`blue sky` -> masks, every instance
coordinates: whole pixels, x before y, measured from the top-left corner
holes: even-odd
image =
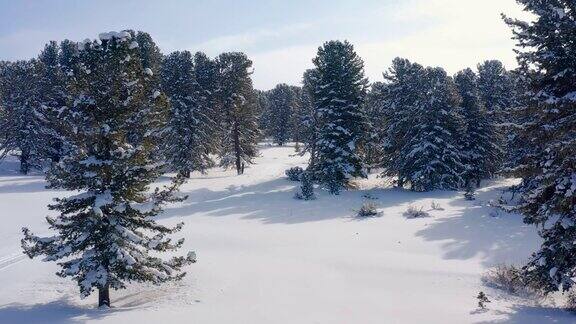
[[[254,83],[257,88],[268,89],[281,82],[299,84],[303,70],[311,66],[311,60],[318,46],[329,39],[346,39],[353,43],[365,62],[366,73],[371,81],[378,81],[394,57],[401,56],[429,65],[440,65],[452,73],[464,67],[473,66],[486,59],[499,58],[509,67],[514,67],[513,41],[509,39],[511,34],[500,18],[502,11],[515,17],[521,14],[514,0],[309,0],[252,0],[197,0],[181,1],[109,0],[87,1],[59,0],[0,0],[0,61],[34,57],[48,40],[96,38],[100,32],[127,29],[141,30],[149,32],[165,54],[174,50],[204,51],[212,57],[224,51],[245,51],[254,62]]]

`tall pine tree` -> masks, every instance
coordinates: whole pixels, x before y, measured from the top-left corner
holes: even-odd
[[[466,132],[462,138],[462,148],[465,159],[464,161],[466,168],[464,176],[467,188],[473,180],[478,187],[481,180],[494,176],[501,166],[503,154],[502,145],[502,139],[494,123],[494,119],[488,115],[480,99],[478,91],[477,76],[471,69],[466,69],[457,73],[454,79],[460,95],[462,99],[460,112],[464,119]]]
[[[512,27],[519,47],[517,58],[523,75],[528,80],[532,122],[526,125],[522,137],[525,142],[529,143],[531,149],[524,152],[518,174],[524,179],[520,187],[522,193],[518,208],[525,214],[525,222],[538,225],[543,242],[541,247],[532,257],[525,270],[528,279],[540,283],[547,292],[560,290],[567,291],[573,286],[576,275],[576,179],[576,85],[574,81],[576,77],[576,10],[573,1],[557,0],[544,1],[532,0],[516,0],[524,9],[534,15],[533,21],[528,22],[506,18],[506,22]]]
[[[221,165],[225,167],[234,166],[238,174],[242,174],[246,164],[251,164],[253,159],[258,153],[257,144],[260,134],[258,127],[257,102],[256,93],[253,88],[250,76],[252,63],[244,53],[232,52],[219,55],[217,61],[219,69],[219,95],[222,101],[222,125],[223,131],[221,149]]]
[[[99,306],[110,306],[109,289],[123,289],[128,282],[151,282],[156,284],[182,278],[185,274],[180,271],[183,266],[196,260],[192,252],[186,257],[174,257],[165,262],[156,253],[178,249],[183,243],[183,239],[174,242],[167,236],[180,230],[182,223],[170,228],[155,222],[154,217],[161,213],[163,204],[179,199],[174,194],[182,180],[178,177],[171,186],[150,192],[150,187],[159,177],[164,167],[156,158],[157,135],[164,127],[168,100],[155,86],[144,67],[138,44],[129,32],[100,34],[100,42],[85,42],[81,44],[78,61],[71,72],[75,75],[72,97],[73,122],[69,124],[71,137],[67,139],[71,148],[47,174],[48,187],[82,192],[80,194],[58,199],[49,208],[59,212],[60,216],[47,218],[50,228],[56,232],[54,236],[38,237],[24,227],[23,249],[29,257],[45,255],[45,261],[57,261],[62,268],[57,274],[62,277],[72,277],[79,285],[81,296],[86,297],[96,288],[99,293]],[[131,126],[136,123],[141,126],[136,129]]]
[[[364,76],[363,63],[360,57],[356,54],[352,45],[348,42],[334,41],[329,41],[319,48],[317,56],[312,60],[316,67],[317,79],[314,93],[319,123],[318,137],[316,143],[317,155],[313,170],[315,178],[326,186],[332,194],[337,194],[348,185],[352,177],[365,177],[366,175],[361,154],[359,149],[365,137],[367,118],[363,109],[363,103],[367,86],[367,80]]]
[[[270,133],[275,143],[281,146],[290,140],[292,128],[292,121],[297,104],[296,99],[296,94],[290,86],[286,84],[279,84],[268,93],[268,104],[270,123]]]
[[[169,126],[166,144],[166,155],[172,167],[186,177],[190,177],[190,173],[194,171],[204,172],[214,164],[209,154],[214,150],[211,149],[213,144],[212,133],[215,128],[215,124],[211,119],[208,112],[202,104],[202,92],[196,79],[192,54],[188,51],[172,53],[165,58],[162,70],[162,87],[170,100],[170,109]]]
[[[48,120],[45,114],[46,110],[43,104],[40,90],[39,77],[42,72],[42,63],[36,59],[28,61],[19,61],[7,64],[3,71],[4,86],[1,104],[4,108],[4,115],[0,123],[0,149],[3,158],[10,153],[19,157],[20,163],[20,172],[26,174],[33,168],[41,168],[46,157],[51,150],[49,132],[47,128]]]

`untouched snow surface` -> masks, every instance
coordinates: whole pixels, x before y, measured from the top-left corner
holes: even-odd
[[[503,180],[492,182],[478,192],[477,201],[465,201],[459,192],[416,193],[386,187],[382,179],[374,178],[359,182],[360,189],[333,196],[317,191],[318,199],[313,201],[293,200],[295,183],[285,179],[284,170],[292,166],[304,165],[305,159],[294,155],[293,147],[263,147],[260,159],[241,176],[236,176],[233,171],[213,170],[206,175],[196,175],[181,189],[190,198],[181,204],[169,206],[160,221],[171,225],[184,220],[185,247],[180,254],[193,249],[198,255],[198,263],[187,268],[188,275],[182,282],[159,286],[133,284],[125,291],[112,291],[113,309],[95,310],[96,294],[82,301],[74,282],[55,276],[57,265],[23,257],[19,245],[22,225],[39,234],[48,234],[44,216],[49,213],[46,206],[54,196],[71,194],[46,190],[42,176],[18,176],[15,162],[4,162],[0,176],[0,207],[2,220],[0,230],[0,323],[81,323],[85,322],[134,323],[413,323],[575,323],[576,316],[555,308],[537,305],[483,286],[479,278],[487,268],[499,263],[522,263],[539,244],[534,228],[523,224],[520,216],[496,212],[487,202],[498,198],[501,190],[512,182]],[[383,217],[358,220],[353,216],[364,200],[363,194],[375,198]],[[408,220],[403,214],[410,205],[424,208],[432,217]],[[476,297],[482,289],[492,301],[487,311],[478,311]],[[445,210],[430,210],[433,201]]]

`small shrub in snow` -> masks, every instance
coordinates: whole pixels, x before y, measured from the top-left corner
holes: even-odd
[[[301,180],[300,191],[295,194],[295,198],[298,199],[307,200],[311,200],[315,199],[313,183],[311,176],[309,172],[303,172],[301,176]]]
[[[484,292],[480,291],[477,297],[476,297],[478,301],[478,307],[483,310],[486,309],[486,303],[490,303],[491,302],[485,294]]]
[[[301,176],[304,171],[301,167],[293,167],[285,171],[286,176],[292,181],[300,181]]]
[[[404,216],[408,218],[416,218],[429,217],[430,215],[425,211],[424,211],[422,207],[417,207],[410,205],[407,210],[403,213]]]
[[[380,215],[382,214],[377,211],[377,206],[374,202],[370,201],[364,201],[363,205],[361,207],[357,212],[357,217],[361,218],[382,216]]]
[[[440,210],[438,211],[444,210],[444,208],[440,206],[441,205],[434,201],[432,201],[431,205],[431,209],[434,210]]]
[[[502,290],[510,294],[528,297],[543,297],[544,295],[542,287],[537,284],[539,283],[526,281],[522,273],[522,269],[515,266],[502,264],[495,267],[489,270],[482,276],[482,280],[485,285],[494,288]]]

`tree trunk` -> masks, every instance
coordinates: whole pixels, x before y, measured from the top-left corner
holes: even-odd
[[[107,283],[104,287],[100,288],[98,288],[98,307],[102,307],[107,306],[105,307],[110,307],[110,301],[109,286]]]
[[[241,155],[241,151],[238,127],[237,123],[235,123],[234,126],[233,138],[234,142],[235,155],[236,159],[235,164],[237,172],[238,175],[242,174]]]
[[[477,188],[479,188],[481,184],[481,179],[479,178],[477,179],[476,180],[476,184]]]
[[[180,171],[181,175],[185,177],[186,178],[190,178],[191,174],[190,170],[184,169],[186,170],[182,170]]]
[[[24,151],[23,151],[20,157],[20,173],[24,174],[24,175],[28,174],[29,170],[29,165],[28,160],[29,156],[28,152]]]

